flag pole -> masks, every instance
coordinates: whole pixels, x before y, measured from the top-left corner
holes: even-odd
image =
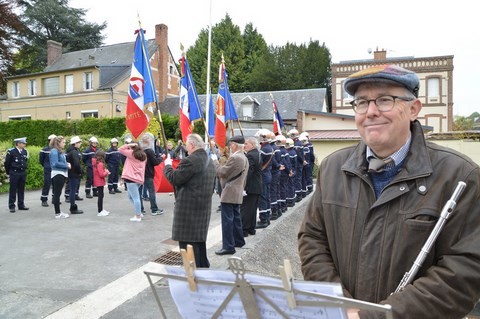
[[[159,107],[157,94],[154,85],[153,77],[151,73],[151,69],[147,67],[147,70],[150,81],[149,81],[151,86],[152,92],[155,92],[154,96],[156,109],[157,109],[157,113],[159,120],[160,127],[161,129],[162,137],[165,149],[167,148],[167,143],[163,122],[160,111]],[[145,46],[145,41],[140,19],[139,15],[137,12],[139,26],[139,30],[141,38],[142,51],[144,56],[145,61],[150,61],[150,60],[147,55],[147,49]],[[157,48],[157,53],[158,63],[160,63],[160,59],[158,50]]]
[[[209,24],[208,42],[207,59],[207,69],[206,90],[206,100],[205,105],[206,115],[206,120],[204,123],[206,129],[205,132],[205,143],[208,141],[210,146],[209,126],[208,128],[209,118],[209,109],[210,105],[209,100],[209,95],[211,95],[211,93],[209,89],[210,87],[210,83],[211,53],[211,30],[212,28],[211,23],[212,1],[213,0],[210,0]]]

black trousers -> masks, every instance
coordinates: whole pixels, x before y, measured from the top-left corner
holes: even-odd
[[[97,197],[98,195],[97,202],[98,212],[100,213],[103,209],[104,190],[104,186],[98,186],[96,187],[97,193]]]
[[[259,202],[260,194],[248,194],[243,197],[243,201],[241,205],[240,210],[242,221],[243,232],[254,231],[256,226],[257,212]]]
[[[24,200],[24,194],[26,179],[26,172],[11,172],[9,176],[10,185],[9,190],[9,208],[15,208],[15,204],[18,194],[18,208],[25,207]]]
[[[66,179],[63,175],[59,174],[56,174],[51,180],[53,188],[53,197],[52,202],[54,206],[55,214],[59,214],[61,213],[60,206],[60,198],[64,184]]]
[[[207,255],[206,242],[184,242],[180,241],[179,244],[179,248],[182,249],[187,249],[187,245],[191,245],[193,249],[194,253],[195,261],[197,269],[198,268],[209,268],[210,264]]]

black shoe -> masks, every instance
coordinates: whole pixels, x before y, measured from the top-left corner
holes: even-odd
[[[237,248],[241,248],[246,245],[245,244],[245,243],[241,244],[235,244],[235,247]]]
[[[81,214],[85,213],[81,210],[75,209],[77,210],[70,210],[70,213],[73,214]]]
[[[118,189],[114,189],[114,192],[117,193],[122,193],[122,191]]]
[[[98,193],[93,193],[93,197],[98,197]]]
[[[113,190],[111,190],[110,189],[109,194],[115,194],[117,193]]]
[[[254,229],[252,230],[250,230],[248,231],[249,235],[255,235],[256,234],[256,230]]]
[[[279,218],[279,217],[278,213],[274,212],[276,213],[272,213],[271,217],[270,215],[270,220],[275,220]]]
[[[94,197],[90,194],[86,194],[86,198],[92,198]]]
[[[48,207],[49,205],[47,201],[42,201],[41,205],[44,207]]]
[[[15,208],[11,208],[9,209],[10,213],[15,213]]]
[[[269,222],[267,221],[261,221],[256,224],[256,229],[260,229],[265,228],[269,226]]]
[[[243,231],[243,235],[244,239],[246,237],[248,237],[249,233],[248,231]]]
[[[221,249],[214,252],[216,253],[214,254],[219,255],[231,255],[236,253],[235,249],[230,251],[230,250]]]
[[[29,210],[29,208],[24,206],[22,207],[17,208],[20,210],[26,210],[24,211]]]
[[[76,201],[80,201],[84,200],[82,197],[78,196],[76,196],[75,199]]]

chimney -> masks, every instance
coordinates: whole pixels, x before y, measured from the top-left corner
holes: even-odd
[[[58,42],[51,40],[47,40],[47,66],[49,66],[53,64],[61,57],[62,53],[62,44]]]
[[[386,53],[387,53],[385,49],[380,50],[377,48],[374,52],[374,59],[375,61],[382,60],[386,60]]]
[[[157,77],[158,81],[157,86],[159,92],[158,97],[160,103],[164,101],[168,93],[168,64],[169,60],[168,39],[168,27],[164,24],[160,24],[155,26],[155,41],[158,46],[158,60],[154,63],[158,63],[157,68],[158,72]]]

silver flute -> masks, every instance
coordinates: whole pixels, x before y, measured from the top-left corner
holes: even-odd
[[[410,270],[406,272],[397,288],[394,293],[402,291],[407,285],[411,283],[413,279],[422,265],[426,257],[437,238],[445,223],[454,209],[457,201],[460,196],[463,192],[466,186],[466,183],[460,180],[454,192],[451,197],[446,203],[441,212],[440,217],[435,226],[421,250],[419,254],[413,264]]]

